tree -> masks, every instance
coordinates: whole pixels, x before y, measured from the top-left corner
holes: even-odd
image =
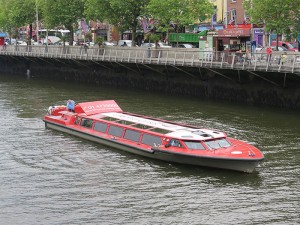
[[[77,23],[77,21],[83,17],[84,5],[84,0],[55,0],[57,1],[49,0],[44,0],[46,1],[41,1],[41,7],[43,12],[44,18],[44,22],[47,28],[52,28],[60,26],[65,26],[66,29],[70,30],[69,40],[69,44],[72,45],[73,43],[74,37],[73,35],[74,31],[74,27]]]
[[[9,11],[9,6],[8,1],[2,0],[0,0],[1,7],[0,8],[0,28],[4,31],[8,32],[10,35],[12,31],[12,22],[8,16],[7,14]]]
[[[179,27],[182,27],[200,20],[204,17],[210,17],[213,13],[213,6],[209,0],[163,0],[165,1],[157,0],[151,0],[147,8],[147,12],[150,17],[158,22],[159,29],[166,28],[165,30],[169,30],[168,29],[172,23],[175,29],[178,34]]]
[[[2,0],[0,2],[1,6],[0,11],[0,23],[1,27],[11,35],[13,31],[14,30],[18,28],[23,26],[30,25],[30,33],[28,38],[28,42],[30,45],[32,34],[32,24],[35,20],[35,15],[36,17],[35,10],[36,6],[35,4],[35,0],[12,0],[8,1]]]
[[[299,15],[300,9],[300,5],[299,0],[246,0],[244,2],[244,6],[248,13],[251,18],[251,22],[257,24],[263,24],[265,32],[273,32],[277,34],[282,34],[289,35],[295,37],[299,34],[299,25],[300,19]],[[278,36],[277,41],[278,43]]]
[[[145,35],[144,36],[145,40],[149,40],[148,41],[155,44],[155,48],[157,49],[159,40],[160,40],[160,36],[154,33],[148,32],[150,33],[148,33]]]
[[[102,46],[104,41],[103,37],[99,36],[96,38],[95,44],[96,44],[100,47],[98,48],[102,47],[104,46]]]
[[[135,42],[136,32],[140,24],[140,17],[144,12],[145,8],[148,4],[150,0],[138,0],[140,1],[132,0],[86,0],[85,9],[85,13],[88,18],[96,20],[97,19],[104,20],[113,25],[117,27],[120,31],[131,30],[132,32],[132,46],[135,46]]]

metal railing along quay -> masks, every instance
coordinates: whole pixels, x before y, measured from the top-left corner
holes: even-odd
[[[0,55],[29,57],[62,59],[83,60],[102,61],[124,63],[149,64],[165,65],[189,67],[202,67],[207,68],[258,71],[290,73],[300,73],[300,53],[290,52],[273,52],[270,58],[266,53],[262,52],[251,53],[247,55],[239,52],[233,52],[201,51],[197,49],[162,48],[156,49],[152,48],[150,49],[137,47],[133,48],[125,47],[110,47],[100,48],[95,46],[93,47],[85,48],[82,46],[58,46],[54,45],[46,46],[32,46],[10,45],[8,46],[4,46],[0,53]]]

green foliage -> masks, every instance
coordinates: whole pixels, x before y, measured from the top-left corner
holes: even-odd
[[[102,47],[104,41],[103,37],[99,36],[98,36],[95,41],[96,44],[100,47]]]
[[[261,24],[265,26],[265,32],[271,32],[279,34],[284,34],[290,36],[296,36],[300,32],[299,27],[300,18],[299,16],[300,8],[300,4],[299,0],[244,0],[244,6],[248,13],[251,18],[251,22],[257,24]]]
[[[163,0],[165,1],[157,0],[151,0],[147,8],[147,12],[150,17],[158,21],[160,27],[165,27],[165,31],[168,29],[170,24],[173,23],[177,24],[179,26],[184,26],[195,22],[199,20],[203,17],[210,17],[213,13],[213,5],[207,0]]]
[[[108,23],[113,25],[117,27],[120,31],[131,30],[132,32],[132,37],[133,43],[135,40],[135,35],[138,28],[140,24],[140,16],[144,14],[145,8],[149,2],[149,0],[125,0],[127,1],[121,0],[86,0],[85,9],[85,14],[87,18],[94,19],[99,19],[108,21]]]
[[[57,1],[49,0],[45,0],[45,2],[41,5],[44,16],[44,21],[46,25],[46,27],[51,28],[63,25],[67,27],[73,26],[73,24],[77,22],[77,20],[82,18],[83,14],[84,7],[84,3],[83,0],[55,0]]]
[[[93,33],[89,32],[85,34],[85,39],[88,41],[92,41],[92,34]]]
[[[57,1],[49,0],[45,0],[41,5],[42,14],[44,15],[44,23],[46,26],[46,28],[50,28],[49,29],[60,26],[65,26],[69,31],[70,29],[70,34],[74,34],[74,26],[77,22],[77,21],[83,17],[84,4],[84,0],[55,0]],[[69,42],[73,44],[73,35],[69,35]]]
[[[12,30],[16,28],[30,24],[34,21],[35,21],[35,0],[11,0],[7,1],[3,0],[0,0],[1,7],[0,8],[0,25],[3,29],[4,30],[11,34]]]
[[[149,40],[151,41],[149,42],[156,43],[160,40],[160,35],[151,33],[147,36],[148,41]]]

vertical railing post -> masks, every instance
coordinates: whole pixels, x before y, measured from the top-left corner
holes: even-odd
[[[142,64],[144,63],[145,53],[145,51],[143,51]]]
[[[176,65],[176,53],[175,51],[174,60],[174,65]]]
[[[282,57],[281,56],[283,55],[278,56],[280,57],[279,60],[280,63],[279,64],[278,72],[280,72],[281,71],[282,63],[283,65],[282,61]]]
[[[158,64],[159,64],[161,53],[162,50],[159,50],[158,57],[157,65]]]
[[[268,71],[269,63],[270,65],[270,57],[271,59],[270,55],[267,55],[267,60],[266,71]]]
[[[254,69],[255,72],[256,68],[256,67],[258,59],[258,54],[256,52],[254,56],[255,56],[255,61],[254,66],[253,70]]]
[[[294,73],[295,63],[297,59],[296,55],[294,55],[293,63],[292,68],[292,73]]]
[[[224,56],[225,53],[223,52],[221,52],[221,67],[219,68],[223,68]]]
[[[192,57],[192,62],[191,66],[194,66],[194,56],[195,58],[194,51]]]
[[[104,48],[103,52],[102,61],[106,60],[105,59],[106,52],[106,48]]]
[[[211,57],[210,58],[211,61],[210,66],[212,69],[213,65],[214,53],[213,49],[210,54]]]
[[[169,51],[167,51],[167,55],[165,65],[167,65],[168,59]]]

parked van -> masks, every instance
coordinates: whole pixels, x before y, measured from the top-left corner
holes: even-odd
[[[298,49],[293,46],[290,42],[278,41],[278,46],[280,46],[284,47],[290,51],[298,52]],[[272,46],[276,46],[276,41],[272,41],[271,47]]]
[[[118,46],[127,47],[132,47],[132,40],[119,40],[118,42]]]

